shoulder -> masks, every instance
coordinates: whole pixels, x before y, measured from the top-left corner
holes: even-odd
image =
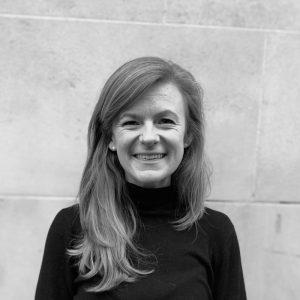
[[[224,241],[228,240],[231,236],[235,234],[235,230],[234,226],[229,217],[225,214],[219,211],[206,207],[203,215],[201,219],[200,220],[199,224],[208,236],[208,237],[212,239],[216,242],[219,241]]]
[[[49,234],[51,237],[60,236],[74,235],[73,234],[78,232],[80,228],[79,209],[79,208],[78,204],[77,204],[61,209],[56,215],[50,227]]]
[[[78,205],[74,205],[69,207],[68,207],[61,210],[57,213],[51,225],[47,236],[41,268],[37,286],[35,299],[73,299],[71,295],[73,294],[73,282],[77,275],[77,271],[74,267],[74,261],[72,257],[72,260],[66,251],[72,247],[72,242],[74,238],[74,230],[79,223],[79,213]]]
[[[74,204],[74,205],[61,209],[56,215],[54,219],[55,220],[58,222],[64,221],[73,222],[79,217],[79,206],[78,204]]]
[[[234,226],[229,217],[224,213],[208,208],[206,208],[205,212],[200,221],[202,231],[205,234],[208,241],[210,264],[212,272],[212,290],[214,299],[246,299],[240,253],[238,241]]]

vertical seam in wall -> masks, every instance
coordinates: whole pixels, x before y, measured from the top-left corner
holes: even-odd
[[[254,200],[259,200],[257,199],[258,177],[258,173],[260,154],[261,139],[262,113],[262,109],[264,97],[265,85],[265,78],[266,58],[268,34],[267,32],[264,32],[263,39],[263,48],[262,65],[260,83],[260,90],[258,102],[258,116],[256,134],[255,156],[255,160],[254,181],[254,185],[253,189],[252,198]]]
[[[165,24],[167,23],[167,9],[168,5],[167,1],[169,0],[164,0],[163,15],[162,19],[162,23]]]

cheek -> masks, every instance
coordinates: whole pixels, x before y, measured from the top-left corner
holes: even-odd
[[[179,135],[173,138],[172,143],[170,145],[170,151],[174,154],[176,161],[181,161],[184,153],[184,135],[182,134],[183,135]]]
[[[132,150],[133,145],[132,140],[131,140],[128,138],[124,138],[121,140],[119,140],[118,147],[116,148],[120,149],[118,150],[123,152],[123,154],[131,152]]]
[[[123,148],[127,147],[128,142],[129,144],[130,139],[127,134],[125,134],[121,132],[116,132],[118,133],[115,133],[113,138],[116,146],[118,148]]]
[[[176,147],[181,149],[184,145],[185,135],[183,131],[179,131],[181,132],[178,132],[176,136],[173,137],[173,142],[175,146],[176,144]]]
[[[131,158],[131,154],[133,153],[133,144],[132,139],[129,138],[124,136],[123,137],[119,137],[116,141],[116,147],[117,151],[116,153],[118,157],[119,161],[124,168],[124,164],[128,164],[129,159]]]

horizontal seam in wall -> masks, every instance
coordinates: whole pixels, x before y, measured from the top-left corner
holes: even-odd
[[[20,19],[43,20],[55,21],[76,22],[104,23],[117,24],[121,24],[149,26],[157,26],[174,27],[193,28],[206,29],[223,30],[238,31],[261,32],[271,32],[276,33],[295,34],[300,35],[300,31],[286,30],[279,29],[257,28],[235,27],[230,26],[204,25],[192,24],[170,23],[156,23],[136,21],[118,20],[101,19],[85,18],[68,17],[48,16],[36,16],[32,15],[12,14],[0,14],[0,18]]]
[[[0,201],[9,200],[20,200],[24,201],[29,200],[38,200],[45,201],[43,200],[60,201],[69,201],[74,202],[76,201],[76,197],[74,196],[45,196],[39,195],[41,196],[35,195],[31,195],[33,196],[27,195],[8,195],[2,194],[4,195],[0,195]]]
[[[286,201],[282,200],[278,201],[258,200],[251,200],[253,199],[246,200],[248,199],[242,200],[231,200],[225,199],[227,200],[217,199],[209,199],[205,202],[210,203],[234,203],[246,205],[253,204],[267,204],[265,205],[272,204],[272,205],[277,204],[284,205],[289,204],[293,204],[300,205],[300,200],[298,201]]]
[[[57,201],[68,201],[73,202],[75,203],[78,199],[74,196],[57,196],[35,195],[13,195],[3,194],[1,195],[0,196],[0,201],[13,200],[20,200],[24,201],[29,200],[38,200],[42,201],[46,200]],[[268,201],[260,200],[262,201],[257,200],[253,201],[254,200],[236,200],[209,199],[205,202],[208,204],[210,203],[227,204],[231,204],[250,205],[254,204],[255,205],[259,204],[268,205],[275,205],[273,204],[282,205],[287,205],[291,204],[296,205],[300,205],[300,200],[299,202],[295,201]]]

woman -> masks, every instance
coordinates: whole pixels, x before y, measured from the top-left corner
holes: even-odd
[[[191,74],[176,64],[156,57],[142,57],[124,64],[106,82],[89,124],[88,139],[88,155],[79,190],[79,204],[59,211],[49,231],[36,292],[36,300],[53,299],[199,299],[231,300],[246,299],[238,242],[234,228],[228,217],[222,213],[203,207],[208,183],[208,173],[204,157],[204,125],[201,89]]]

